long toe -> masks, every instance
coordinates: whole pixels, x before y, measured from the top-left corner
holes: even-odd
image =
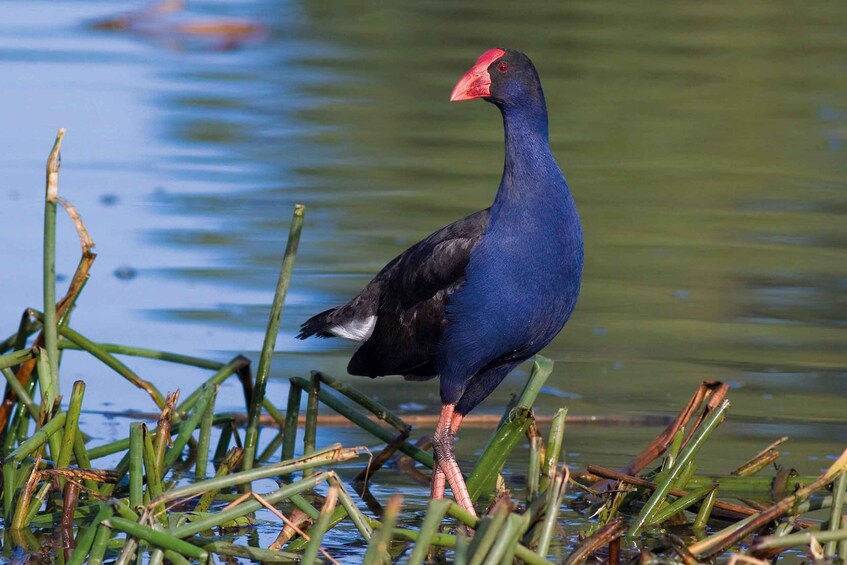
[[[455,458],[451,458],[441,463],[447,482],[450,486],[454,497],[459,506],[476,517],[477,516],[466,484]]]
[[[445,493],[446,476],[438,462],[436,460],[433,470],[431,488],[431,499],[439,499],[444,497]]]

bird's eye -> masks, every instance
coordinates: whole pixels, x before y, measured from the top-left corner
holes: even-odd
[[[501,73],[505,73],[508,69],[509,67],[507,63],[502,61],[498,64],[497,68]]]

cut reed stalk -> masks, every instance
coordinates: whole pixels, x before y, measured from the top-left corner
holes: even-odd
[[[303,205],[297,204],[294,210],[288,238],[269,315],[268,323],[256,373],[252,400],[249,413],[244,445],[244,458],[242,464],[245,470],[251,469],[254,465],[259,433],[259,420],[265,395],[266,387],[281,316],[292,273],[302,228],[305,209]]]
[[[46,190],[44,216],[43,245],[43,304],[44,312],[43,333],[49,371],[53,378],[58,377],[59,364],[57,327],[58,323],[56,304],[55,277],[56,247],[56,227],[58,196],[58,180],[61,163],[60,152],[62,143],[66,130],[63,128],[58,130],[54,144],[48,157],[46,168]],[[48,404],[52,406],[52,399]]]

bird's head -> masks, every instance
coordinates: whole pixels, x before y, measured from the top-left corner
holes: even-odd
[[[482,98],[501,107],[517,105],[528,105],[545,104],[538,74],[531,60],[522,52],[512,49],[495,48],[487,51],[481,55],[473,67],[458,81],[451,94],[450,101],[459,101]]]

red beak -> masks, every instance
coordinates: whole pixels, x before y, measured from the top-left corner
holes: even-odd
[[[492,62],[504,55],[505,51],[498,49],[490,49],[481,55],[475,64],[458,82],[455,86],[451,94],[450,101],[461,101],[490,96],[490,90],[491,80],[488,69]]]

